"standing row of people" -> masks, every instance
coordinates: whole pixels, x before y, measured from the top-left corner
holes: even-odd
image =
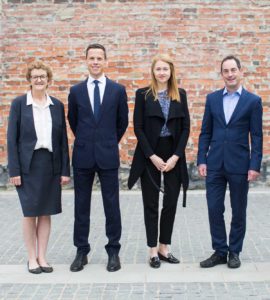
[[[241,84],[242,75],[240,62],[235,56],[228,56],[221,62],[221,74],[224,80],[225,88],[208,95],[199,139],[198,168],[200,175],[206,177],[207,200],[211,235],[214,254],[208,259],[200,263],[201,267],[209,267],[228,262],[228,267],[237,268],[241,263],[239,258],[245,234],[248,182],[256,179],[259,175],[262,156],[262,103],[259,97],[246,91]],[[125,88],[104,75],[107,59],[105,47],[99,44],[90,44],[86,50],[86,61],[89,72],[88,79],[70,88],[68,100],[68,120],[75,138],[72,159],[75,197],[74,208],[74,244],[77,249],[76,256],[70,267],[71,272],[81,271],[88,262],[87,255],[91,249],[88,237],[90,229],[91,193],[95,174],[99,177],[106,221],[106,235],[109,241],[105,247],[108,255],[107,271],[114,272],[121,268],[119,255],[122,224],[119,203],[119,183],[118,179],[119,157],[118,145],[128,126],[128,108]],[[128,187],[132,188],[140,177],[147,242],[149,249],[149,265],[154,268],[159,268],[161,260],[173,264],[181,262],[170,252],[171,239],[181,184],[183,188],[183,207],[186,203],[186,192],[189,184],[185,152],[190,130],[190,119],[185,89],[178,88],[174,63],[168,55],[157,55],[153,60],[151,68],[151,81],[149,86],[136,91],[134,114],[134,131],[138,141],[131,166]],[[61,186],[69,182],[69,157],[64,108],[61,102],[47,94],[47,89],[52,79],[52,71],[43,62],[34,62],[28,68],[26,77],[30,84],[30,92],[15,99],[11,104],[8,129],[8,163],[11,183],[16,186],[23,212],[23,232],[28,255],[28,271],[35,274],[54,271],[45,257],[50,233],[50,215],[61,213]],[[231,232],[227,243],[224,219],[224,201],[227,183],[230,189],[232,213]],[[159,192],[164,192],[161,214],[159,218]],[[164,191],[161,187],[162,178],[164,182]]]

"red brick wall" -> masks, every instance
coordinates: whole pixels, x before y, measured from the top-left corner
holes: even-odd
[[[0,164],[6,164],[6,129],[10,103],[15,96],[25,93],[28,87],[25,77],[26,64],[37,58],[47,63],[53,68],[54,80],[49,90],[50,94],[57,97],[66,104],[70,86],[84,79],[87,74],[84,59],[84,50],[89,43],[98,42],[106,46],[108,53],[109,63],[106,74],[111,78],[125,85],[129,95],[130,124],[121,144],[121,158],[123,163],[130,163],[136,140],[133,133],[132,120],[135,90],[148,84],[150,62],[152,57],[159,52],[168,52],[174,57],[181,86],[187,90],[192,124],[188,148],[188,161],[192,162],[196,159],[197,145],[206,94],[223,86],[219,74],[220,59],[229,54],[235,54],[241,59],[244,69],[244,87],[262,96],[264,107],[264,148],[265,160],[270,154],[270,36],[270,0],[222,0],[202,1],[198,0],[180,1],[118,1],[110,0],[104,1],[78,0],[74,1],[56,0],[39,1],[27,0],[7,0],[2,3],[1,67],[0,98]],[[73,138],[69,130],[70,145]]]

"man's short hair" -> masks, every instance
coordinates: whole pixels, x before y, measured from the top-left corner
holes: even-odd
[[[86,57],[87,59],[88,51],[91,49],[99,49],[103,50],[105,59],[107,59],[106,50],[104,46],[100,44],[96,43],[95,44],[91,44],[87,47],[86,52]]]
[[[227,56],[222,60],[221,65],[221,71],[222,73],[223,64],[225,61],[230,60],[234,60],[236,63],[239,70],[241,69],[241,64],[239,59],[233,55],[228,55],[230,56]]]

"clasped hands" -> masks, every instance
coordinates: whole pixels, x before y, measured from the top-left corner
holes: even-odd
[[[179,159],[180,158],[176,155],[172,155],[166,162],[162,161],[164,160],[158,156],[154,154],[153,155],[149,157],[151,161],[159,171],[164,172],[168,172],[174,168],[176,164]]]

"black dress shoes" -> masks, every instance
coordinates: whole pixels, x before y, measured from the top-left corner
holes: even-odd
[[[29,268],[29,262],[27,262],[27,266],[29,273],[36,274],[41,274],[42,272],[41,268],[39,267],[32,269]]]
[[[119,271],[117,270],[121,269],[121,266],[119,256],[117,254],[113,254],[109,256],[108,261],[107,267],[107,271],[112,272]]]
[[[210,268],[220,264],[226,264],[227,262],[227,256],[228,255],[224,256],[219,255],[215,252],[212,256],[205,260],[199,263],[202,268]]]
[[[70,271],[75,272],[81,271],[88,262],[87,257],[87,255],[81,254],[77,254],[73,262],[70,267]]]
[[[160,260],[165,261],[172,264],[177,264],[181,262],[176,258],[170,253],[169,252],[167,257],[164,256],[160,253],[158,253],[158,256]]]
[[[231,268],[239,268],[241,266],[241,262],[239,258],[239,255],[235,253],[231,252],[229,254],[228,267]]]
[[[159,268],[161,263],[160,264],[160,260],[158,256],[155,256],[151,258],[150,257],[149,264],[152,268]]]

